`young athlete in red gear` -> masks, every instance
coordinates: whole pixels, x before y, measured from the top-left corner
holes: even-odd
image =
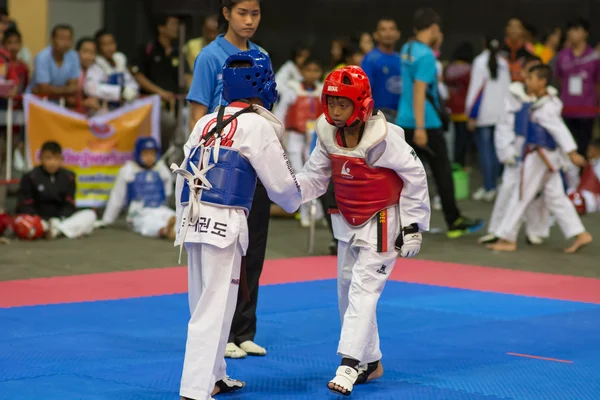
[[[422,240],[421,232],[429,229],[430,209],[426,175],[422,164],[414,151],[404,140],[404,131],[396,125],[388,123],[381,112],[373,113],[373,102],[369,80],[361,67],[347,66],[331,72],[324,82],[322,99],[324,114],[316,123],[318,142],[303,170],[297,177],[300,184],[303,203],[323,195],[332,179],[338,208],[331,211],[334,235],[338,242],[338,300],[342,327],[338,350],[342,360],[334,378],[328,384],[328,388],[335,393],[350,395],[355,384],[381,377],[383,373],[376,315],[377,303],[400,250],[402,257],[413,257],[419,252]],[[395,248],[395,241],[402,234],[400,249]]]

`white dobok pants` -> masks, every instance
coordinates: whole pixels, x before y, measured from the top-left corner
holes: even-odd
[[[488,228],[488,232],[497,236],[501,224],[507,213],[511,212],[508,207],[511,199],[514,193],[520,191],[521,175],[521,168],[516,166],[505,166],[502,176],[501,184],[498,188],[497,196],[494,205]],[[545,204],[543,195],[535,198],[525,210],[524,215],[526,224],[526,232],[528,236],[535,236],[545,238],[549,236],[550,227],[551,223],[550,218],[550,214]]]
[[[82,210],[76,212],[69,217],[62,220],[55,225],[55,228],[66,237],[72,239],[91,234],[94,229],[94,225],[97,219],[96,213],[92,210]]]
[[[158,237],[161,229],[167,226],[170,219],[176,216],[175,211],[165,206],[161,206],[159,207],[145,207],[137,210],[129,215],[128,215],[127,220],[133,231],[146,237]]]
[[[342,240],[338,240],[338,303],[342,327],[337,353],[341,356],[358,360],[360,364],[364,364],[380,360],[382,356],[379,339],[376,312],[378,301],[396,261],[398,253],[394,248],[394,243],[399,231],[399,224],[397,223],[387,225],[387,251],[377,252],[376,237],[368,243],[361,240],[347,242]]]
[[[185,243],[188,256],[188,297],[191,316],[188,326],[187,341],[180,390],[181,396],[199,400],[209,400],[216,382],[224,378],[226,374],[225,351],[236,306],[240,276],[242,249],[237,240],[232,245],[223,248],[201,243]]]
[[[521,219],[527,209],[540,191],[543,191],[544,200],[547,208],[555,218],[566,238],[571,238],[585,231],[578,214],[564,190],[562,179],[558,171],[550,171],[540,155],[535,152],[526,155],[523,165],[521,190],[515,190],[510,200],[506,215],[498,231],[498,237],[515,243],[518,233]]]

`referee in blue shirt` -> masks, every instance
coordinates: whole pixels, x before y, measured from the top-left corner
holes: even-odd
[[[192,130],[198,120],[207,114],[214,112],[217,106],[228,104],[222,97],[222,69],[227,58],[242,51],[257,49],[266,54],[264,50],[249,40],[257,30],[260,20],[260,5],[258,0],[223,0],[219,24],[226,27],[226,33],[218,35],[216,39],[201,50],[194,63],[193,79],[187,98],[190,105],[190,121]],[[250,301],[246,300],[240,290],[225,356],[232,358],[242,358],[248,355],[265,355],[267,350],[253,342],[256,332],[256,310],[258,297],[259,281],[265,257],[270,215],[270,202],[265,187],[258,180],[250,213],[248,217],[249,241],[246,257],[246,279]]]
[[[444,214],[448,227],[448,237],[454,238],[480,230],[484,224],[481,219],[473,220],[462,215],[456,204],[452,174],[444,134],[441,111],[444,106],[441,102],[437,89],[438,80],[435,57],[431,48],[440,35],[440,17],[433,9],[418,9],[413,18],[414,39],[406,43],[401,50],[402,70],[402,84],[403,94],[400,101],[397,124],[404,128],[407,142],[413,146],[421,159],[429,164],[440,196]]]

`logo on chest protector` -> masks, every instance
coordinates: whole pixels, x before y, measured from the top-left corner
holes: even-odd
[[[387,266],[383,265],[377,270],[375,271],[380,274],[387,275],[386,268],[386,267]]]
[[[348,161],[346,161],[343,165],[341,169],[341,176],[347,179],[353,179],[353,177],[350,173],[350,168],[348,167],[347,166]]]

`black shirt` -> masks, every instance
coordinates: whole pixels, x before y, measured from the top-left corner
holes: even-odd
[[[163,89],[172,93],[176,93],[180,92],[178,79],[179,59],[179,49],[175,42],[171,48],[171,53],[167,55],[164,47],[157,41],[142,47],[136,57],[134,57],[131,66],[132,74],[141,73],[153,83]],[[189,74],[191,70],[184,60],[184,73]],[[142,89],[142,93],[150,94]]]
[[[47,172],[40,165],[23,176],[20,183],[16,212],[20,214],[38,215],[43,219],[70,217],[76,210],[75,203],[75,194],[76,188],[75,175],[72,171],[61,168],[56,174],[52,175]]]

